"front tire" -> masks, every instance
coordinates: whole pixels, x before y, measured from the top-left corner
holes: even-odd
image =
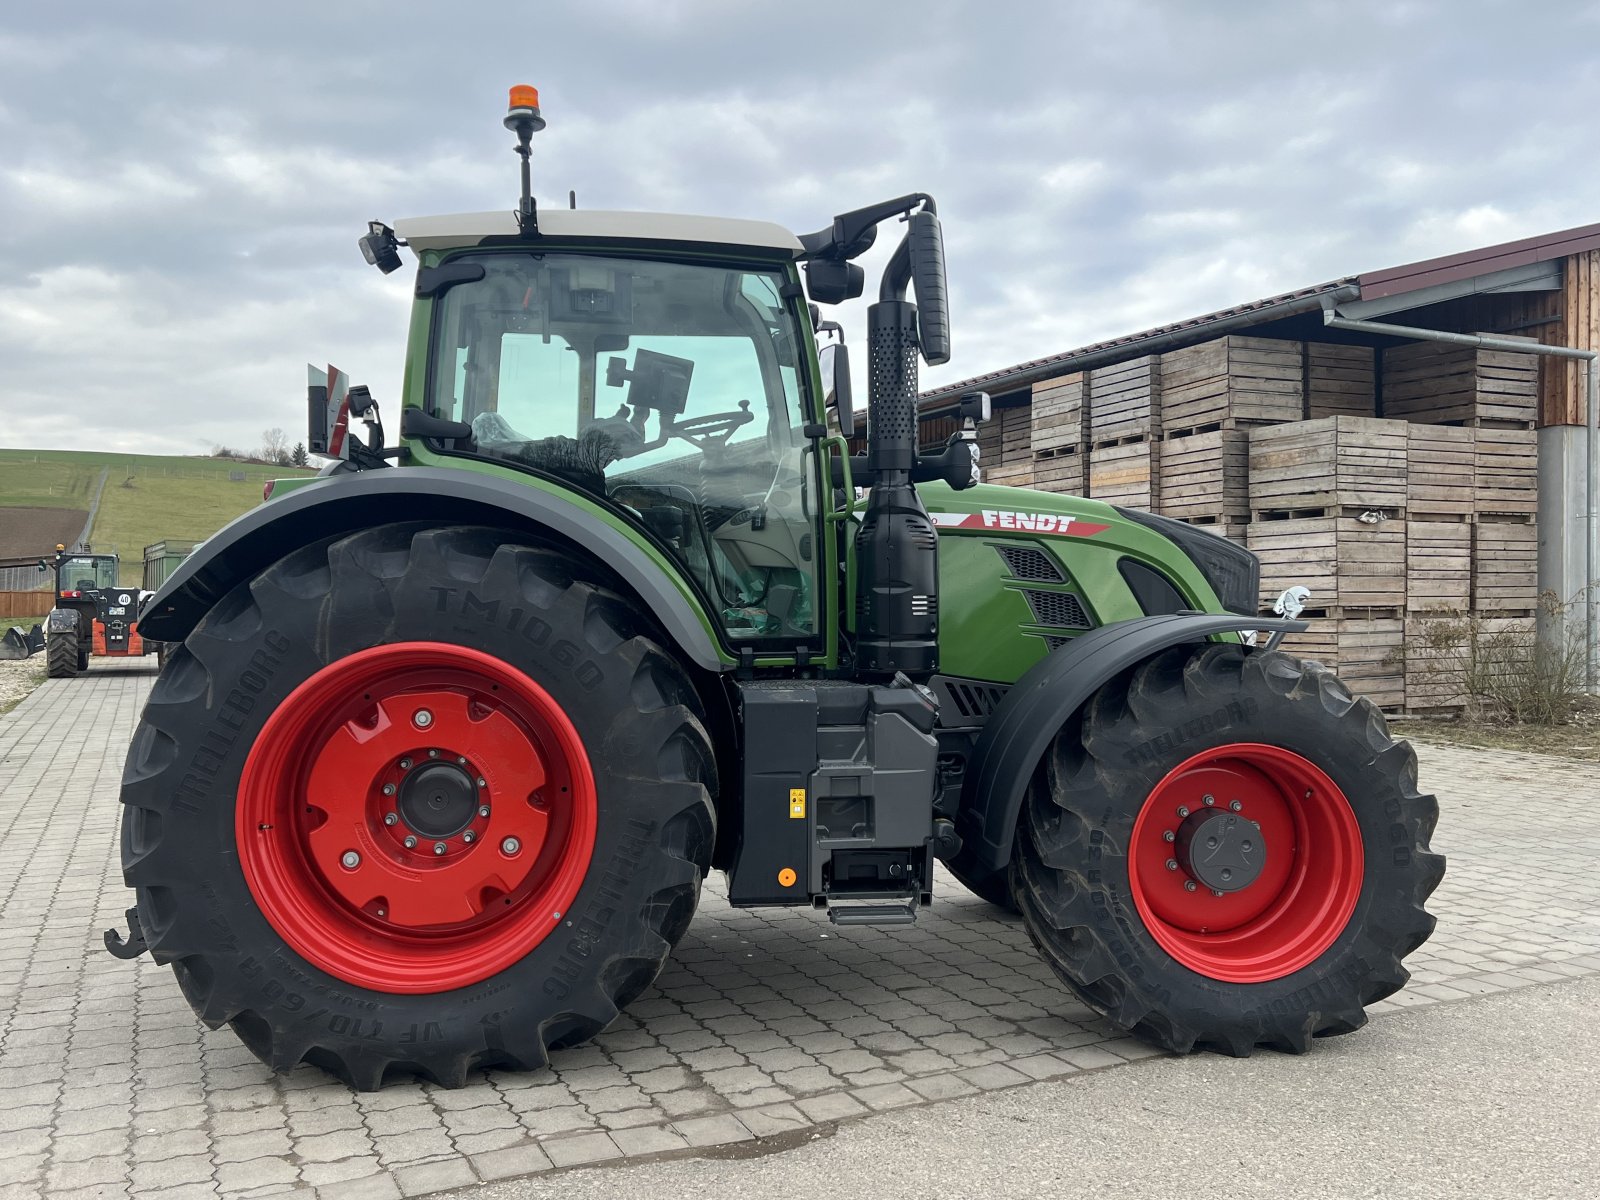
[[[47,638],[46,661],[46,676],[53,678],[64,678],[76,676],[87,668],[80,650],[78,636],[76,630],[49,634]]]
[[[476,1066],[542,1067],[550,1048],[587,1040],[650,984],[691,919],[713,846],[713,760],[694,689],[630,604],[570,557],[484,529],[389,525],[298,551],[231,592],[168,657],[132,745],[124,778],[123,868],[156,962],[171,963],[194,1010],[213,1029],[225,1023],[274,1070],[310,1061],[367,1090],[408,1072],[458,1087]]]
[[[1442,877],[1445,860],[1427,849],[1438,803],[1417,791],[1415,754],[1389,737],[1381,714],[1319,665],[1280,654],[1214,644],[1163,652],[1097,693],[1056,739],[1030,790],[1018,835],[1011,880],[1031,937],[1060,977],[1090,1006],[1132,1033],[1173,1052],[1205,1047],[1242,1057],[1259,1045],[1304,1053],[1314,1037],[1351,1031],[1366,1022],[1365,1007],[1398,990],[1410,976],[1400,961],[1429,937],[1435,922],[1422,906]]]

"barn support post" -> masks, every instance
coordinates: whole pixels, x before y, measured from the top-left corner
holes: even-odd
[[[1582,600],[1585,609],[1584,632],[1585,687],[1589,693],[1600,692],[1600,586],[1596,586],[1600,578],[1600,366],[1600,352],[1476,334],[1467,334],[1340,317],[1334,302],[1323,306],[1324,323],[1326,327],[1414,340],[1444,342],[1502,351],[1583,360],[1586,392],[1585,435],[1585,558]]]

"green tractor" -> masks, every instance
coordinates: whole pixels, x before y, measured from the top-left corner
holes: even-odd
[[[846,214],[805,237],[755,221],[537,207],[529,189],[529,136],[544,125],[533,89],[514,89],[508,118],[523,162],[518,209],[371,225],[361,249],[387,273],[406,244],[419,260],[397,446],[386,448],[374,400],[333,371],[309,389],[313,443],[336,465],[302,487],[288,481],[184,561],[147,607],[142,629],[173,647],[132,741],[122,789],[124,877],[137,896],[127,937],[108,931],[109,949],[170,964],[201,1021],[228,1026],[272,1068],[317,1063],[363,1089],[407,1073],[458,1086],[478,1067],[539,1068],[550,1051],[595,1036],[649,986],[690,924],[708,871],[725,871],[732,905],[814,907],[838,925],[909,925],[934,898],[936,862],[993,904],[1018,911],[1039,951],[1075,994],[1119,1026],[1170,1051],[1308,1050],[1313,1037],[1350,1031],[1409,977],[1400,962],[1434,927],[1423,906],[1444,868],[1428,847],[1437,802],[1418,791],[1414,753],[1328,670],[1274,649],[1304,622],[1259,614],[1254,556],[1198,528],[1099,502],[981,484],[974,432],[989,398],[966,396],[961,431],[936,455],[917,450],[918,361],[945,363],[950,347],[940,226],[932,198],[918,193]],[[866,453],[852,456],[847,356],[817,309],[863,293],[862,255],[888,220],[904,224],[868,311]]]

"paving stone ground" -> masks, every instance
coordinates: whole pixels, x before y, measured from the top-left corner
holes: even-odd
[[[126,744],[154,677],[151,667],[95,663],[86,679],[47,681],[0,725],[0,1198],[325,1196],[356,1200],[414,1196],[586,1163],[748,1141],[880,1111],[1122,1064],[1154,1052],[1117,1034],[1071,998],[1035,955],[1019,922],[969,896],[947,876],[913,928],[840,930],[812,911],[733,911],[714,875],[694,925],[655,987],[593,1044],[556,1054],[552,1071],[486,1074],[456,1092],[414,1082],[358,1095],[309,1067],[274,1077],[229,1034],[199,1027],[168,970],[105,955],[100,937],[131,902],[119,879],[117,787]],[[1593,766],[1548,757],[1454,748],[1420,747],[1424,785],[1440,793],[1443,815],[1434,844],[1451,858],[1445,881],[1430,906],[1441,922],[1432,940],[1408,960],[1414,983],[1372,1011],[1452,1000],[1600,972],[1600,819],[1592,802]]]

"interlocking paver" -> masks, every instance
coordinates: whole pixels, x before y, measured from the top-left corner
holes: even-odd
[[[838,931],[810,910],[732,911],[718,879],[709,880],[699,916],[655,987],[594,1044],[557,1052],[545,1073],[490,1072],[456,1092],[408,1082],[359,1096],[310,1067],[274,1078],[226,1031],[202,1030],[167,972],[145,960],[119,964],[100,953],[100,933],[129,903],[120,880],[116,792],[125,746],[154,675],[98,661],[86,678],[48,682],[0,723],[0,860],[23,865],[0,881],[0,1171],[0,1194],[215,1195],[251,1200],[275,1193],[375,1200],[622,1156],[682,1150],[865,1116],[876,1107],[928,1102],[1086,1069],[1110,1068],[1157,1052],[1116,1032],[1070,997],[1036,955],[1019,923],[941,880],[936,904],[911,929]],[[1443,797],[1437,846],[1450,856],[1449,874],[1430,906],[1441,920],[1433,939],[1409,960],[1414,985],[1374,1007],[1379,1012],[1600,973],[1600,822],[1586,800],[1592,767],[1506,752],[1421,747],[1422,781]],[[1541,828],[1504,800],[1508,786],[1538,800]]]

